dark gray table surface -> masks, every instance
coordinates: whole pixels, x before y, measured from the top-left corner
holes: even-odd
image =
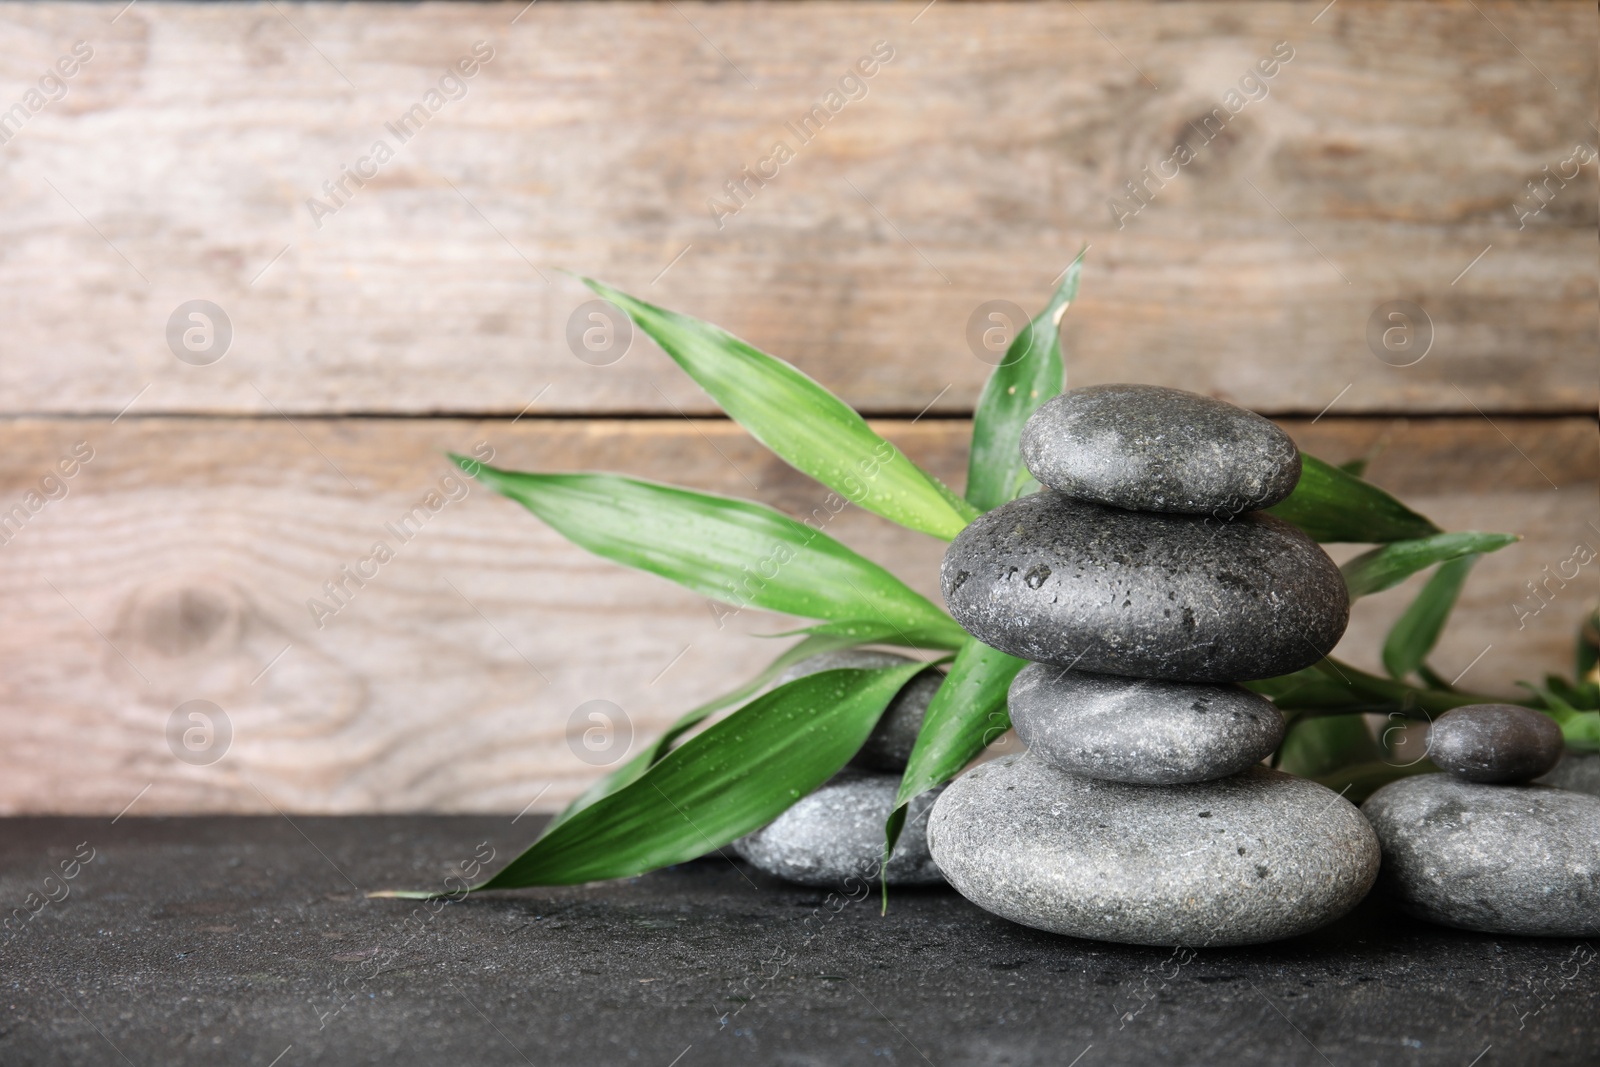
[[[0,819],[0,897],[6,909],[39,909],[0,938],[0,1064],[476,1065],[945,1064],[1163,1064],[1447,1065],[1600,1064],[1600,944],[1459,933],[1396,917],[1375,900],[1320,933],[1271,946],[1189,952],[1101,944],[1044,934],[991,917],[948,890],[895,893],[885,917],[875,899],[788,886],[716,857],[626,881],[479,897],[430,909],[412,902],[366,899],[364,889],[438,886],[455,865],[493,848],[501,862],[534,836],[537,818],[423,816],[338,818]]]

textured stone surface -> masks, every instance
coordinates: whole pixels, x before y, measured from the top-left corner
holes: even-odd
[[[1379,789],[1361,806],[1379,838],[1383,853],[1381,889],[1410,914],[1450,926],[1490,933],[1573,937],[1600,935],[1600,798],[1546,787],[1495,785],[1462,781],[1444,773],[1402,779]]]
[[[940,1067],[1063,1067],[1092,1043],[1077,1067],[1371,1067],[1464,1067],[1493,1045],[1478,1067],[1523,1063],[1589,1067],[1600,1006],[1600,962],[1583,942],[1471,934],[1409,919],[1371,897],[1337,923],[1287,943],[1186,952],[1074,940],[1016,925],[980,910],[946,887],[892,891],[886,916],[875,892],[842,894],[786,884],[721,855],[618,881],[490,894],[435,909],[415,902],[366,899],[357,888],[437,886],[460,861],[493,848],[500,863],[539,834],[543,815],[466,816],[138,818],[138,808],[112,825],[108,817],[0,819],[0,898],[13,908],[86,839],[98,857],[3,948],[0,1064],[159,1067],[302,1067],[529,1067],[668,1067],[745,1067],[752,1065],[863,1067],[932,1062]]]
[[[1565,743],[1560,729],[1551,717],[1526,707],[1502,704],[1480,704],[1453,709],[1440,716],[1428,729],[1429,758],[1440,768],[1469,781],[1489,783],[1524,783],[1551,771],[1561,759]]]
[[[1300,477],[1301,458],[1292,438],[1269,420],[1232,404],[1181,390],[1145,385],[1106,384],[1070,390],[1041,406],[1027,422],[1020,442],[1024,461],[1039,483],[1080,499],[1132,510],[1209,515],[1225,520],[1243,512],[1271,507],[1289,495]]]
[[[861,769],[896,772],[903,771],[908,762],[928,706],[944,677],[944,670],[932,669],[916,676],[905,686],[885,710],[877,725],[849,765]],[[913,662],[910,658],[893,653],[867,649],[847,649],[814,656],[801,661],[780,674],[775,684],[782,684],[806,675],[832,669],[852,668],[865,669],[894,667]]]
[[[1275,676],[1311,665],[1333,648],[1348,623],[1348,598],[1341,574],[1320,547],[1293,526],[1261,513],[1249,513],[1226,522],[1190,516],[1143,514],[1081,502],[1048,490],[1016,500],[981,516],[958,535],[947,551],[940,571],[944,600],[958,622],[980,640],[1015,656],[1102,673],[1185,681],[1234,681]]]
[[[1547,785],[1562,789],[1600,796],[1600,753],[1577,753],[1567,752],[1552,771],[1536,780],[1537,784]]]
[[[1012,725],[1033,754],[1058,769],[1095,778],[1146,785],[1168,785],[1227,777],[1256,764],[1275,750],[1284,736],[1284,718],[1270,701],[1239,686],[1174,683],[1095,674],[1043,664],[1031,664],[1018,675],[1010,689],[1008,702]]]
[[[848,889],[860,885],[876,883],[885,840],[883,824],[893,809],[900,776],[845,770],[791,807],[766,827],[732,843],[734,852],[765,872],[797,884]],[[925,832],[927,815],[937,794],[931,790],[911,802],[905,828],[886,869],[890,885],[927,885],[940,883],[942,877],[928,850]]]
[[[1204,946],[1257,943],[1295,936],[1338,918],[1365,897],[1377,872],[1379,849],[1370,827],[1353,805],[1316,783],[1255,767],[1232,778],[1186,786],[1135,786],[1068,775],[1025,753],[979,766],[951,784],[935,806],[928,825],[929,845],[948,882],[971,901],[1014,922],[1075,936],[1138,944]]]

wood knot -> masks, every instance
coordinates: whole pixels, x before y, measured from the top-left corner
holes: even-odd
[[[224,581],[203,579],[143,589],[137,592],[129,609],[127,629],[143,646],[164,657],[181,658],[203,653],[215,653],[237,646],[240,636],[243,607],[237,592]]]

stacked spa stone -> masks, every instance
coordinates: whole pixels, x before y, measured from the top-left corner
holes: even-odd
[[[770,825],[732,843],[735,852],[756,867],[779,878],[806,885],[848,888],[876,881],[884,844],[884,825],[894,806],[895,797],[927,708],[944,675],[930,669],[914,677],[891,702],[859,752],[840,773],[790,808]],[[927,815],[937,794],[928,793],[910,804],[905,829],[883,873],[891,885],[922,885],[940,883],[941,875],[930,855],[925,834]],[[850,650],[819,655],[800,662],[779,677],[777,685],[820,671],[845,668],[874,669],[902,666],[913,661],[903,656],[878,651]]]
[[[1528,708],[1509,705],[1474,705],[1453,710],[1440,717],[1429,729],[1429,757],[1447,773],[1419,775],[1394,782],[1376,791],[1362,807],[1380,839],[1383,861],[1380,889],[1408,914],[1449,926],[1488,933],[1580,937],[1600,934],[1600,796],[1530,782],[1556,767],[1564,749],[1561,731],[1550,717]]]
[[[1030,660],[1009,691],[1011,720],[1030,751],[979,766],[952,784],[935,805],[926,837],[944,877],[972,902],[1018,923],[1076,936],[1139,944],[1220,945],[1262,942],[1307,932],[1343,914],[1369,891],[1378,869],[1378,844],[1358,809],[1327,788],[1260,766],[1284,735],[1283,718],[1271,703],[1234,683],[1307,668],[1334,647],[1348,622],[1348,599],[1340,572],[1318,546],[1295,527],[1260,512],[1290,494],[1300,475],[1299,455],[1292,441],[1270,421],[1228,404],[1176,390],[1118,384],[1073,390],[1042,406],[1023,431],[1023,458],[1044,489],[987,513],[960,534],[945,555],[941,578],[948,609],[973,636],[996,649]]]

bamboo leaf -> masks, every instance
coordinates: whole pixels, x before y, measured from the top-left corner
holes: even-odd
[[[871,429],[853,409],[792,365],[762,352],[714,325],[649,304],[586,277],[583,283],[628,314],[727,414],[786,462],[861,507],[910,528],[950,541],[978,512]]]
[[[886,856],[891,855],[905,822],[908,804],[918,795],[952,778],[986,746],[1011,727],[1006,701],[1011,682],[1028,662],[993,649],[970,638],[957,654],[945,680],[930,703],[897,794],[895,807],[886,823]]]
[[[766,824],[843,767],[864,742],[891,699],[926,663],[877,670],[837,669],[799,678],[763,695],[673,750],[633,781],[569,817],[473,891],[540,885],[561,885],[632,876],[706,854]]]
[[[813,636],[828,636],[846,639],[850,645],[869,644],[886,644],[907,647],[955,651],[965,642],[965,634],[952,622],[952,632],[929,635],[927,639],[917,642],[908,641],[903,631],[879,618],[822,623],[800,629],[771,634],[757,635],[762,637]]]
[[[863,642],[852,635],[813,634],[789,648],[751,680],[733,691],[717,697],[683,714],[660,737],[619,767],[596,782],[576,798],[543,829],[546,834],[578,812],[636,780],[667,753],[677,739],[712,715],[753,695],[788,667],[813,656],[854,646]]]
[[[1077,294],[1085,248],[1070,265],[1046,307],[1013,340],[1002,363],[991,372],[975,410],[965,497],[980,511],[988,511],[1016,497],[1018,487],[1026,484],[1027,471],[1020,454],[1020,438],[1024,424],[1039,406],[1060,393],[1065,381],[1059,334],[1060,319]]]
[[[1581,684],[1587,682],[1600,682],[1600,606],[1588,613],[1580,626],[1575,648],[1575,678]]]
[[[1473,554],[1492,552],[1520,540],[1517,535],[1492,533],[1460,532],[1438,534],[1424,538],[1392,542],[1355,557],[1341,567],[1351,600],[1393,587],[1411,575],[1434,564]]]
[[[533,474],[504,471],[455,455],[463,469],[489,487],[518,502],[577,545],[605,558],[665,577],[699,593],[741,608],[748,606],[810,618],[848,622],[867,617],[894,626],[910,645],[925,641],[932,647],[945,647],[963,634],[946,613],[886,571],[823,533],[763,505],[615,475],[603,474]]]
[[[1441,564],[1418,595],[1391,628],[1382,650],[1382,657],[1385,668],[1394,679],[1400,680],[1421,667],[1427,655],[1433,650],[1466,579],[1479,556],[1469,554]]]
[[[1302,452],[1302,475],[1294,490],[1288,498],[1270,509],[1269,513],[1292,523],[1320,542],[1376,543],[1425,537],[1440,532],[1440,528],[1374,485]]]
[[[1290,727],[1279,750],[1277,767],[1285,772],[1305,777],[1315,777],[1333,772],[1348,765],[1377,761],[1383,755],[1368,727],[1364,715],[1350,714],[1301,719]]]

